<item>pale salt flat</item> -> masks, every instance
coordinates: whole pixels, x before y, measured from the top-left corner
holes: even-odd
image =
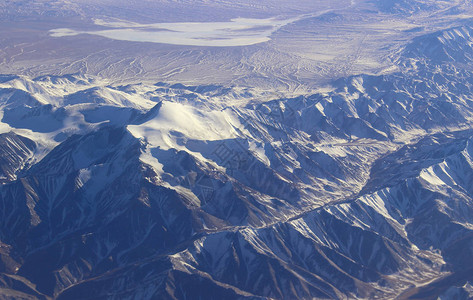
[[[287,19],[275,18],[262,19],[240,18],[236,18],[226,22],[196,22],[142,24],[131,22],[122,21],[118,22],[108,22],[101,20],[96,20],[94,24],[106,27],[108,29],[93,31],[84,31],[65,28],[54,29],[49,32],[52,37],[58,37],[73,36],[81,34],[85,34],[96,35],[112,39],[126,41],[160,43],[177,45],[208,46],[224,47],[233,46],[246,46],[266,42],[270,40],[270,36],[281,27],[299,20],[308,16],[301,16]]]

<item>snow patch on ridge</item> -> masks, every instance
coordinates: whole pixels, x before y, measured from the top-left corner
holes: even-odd
[[[135,137],[142,138],[154,146],[158,146],[164,149],[174,148],[178,149],[183,147],[176,140],[172,133],[179,133],[190,139],[210,141],[237,138],[235,127],[241,127],[235,116],[231,115],[229,110],[219,111],[208,111],[198,110],[191,106],[179,103],[164,102],[156,117],[140,125],[129,125],[127,128]]]

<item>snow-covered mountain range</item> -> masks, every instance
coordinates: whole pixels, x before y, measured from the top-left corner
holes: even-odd
[[[468,299],[473,297],[473,55],[473,22],[466,21],[440,30],[418,33],[391,55],[389,71],[343,75],[311,93],[294,92],[290,97],[253,86],[206,84],[195,85],[163,82],[121,84],[100,76],[80,73],[54,75],[0,74],[0,299],[313,299]],[[444,11],[444,2],[434,5],[428,1],[373,1],[382,13],[411,14]]]
[[[417,294],[436,295],[467,283],[471,277],[473,196],[472,97],[468,50],[471,27],[460,27],[420,37],[407,45],[398,60],[401,71],[388,75],[361,75],[338,79],[330,92],[259,102],[257,91],[216,86],[188,86],[159,83],[111,86],[95,78],[76,75],[53,77],[2,76],[0,87],[2,114],[1,154],[0,223],[2,291],[6,296],[78,299],[112,296],[118,298],[195,298],[282,298],[407,297]]]

